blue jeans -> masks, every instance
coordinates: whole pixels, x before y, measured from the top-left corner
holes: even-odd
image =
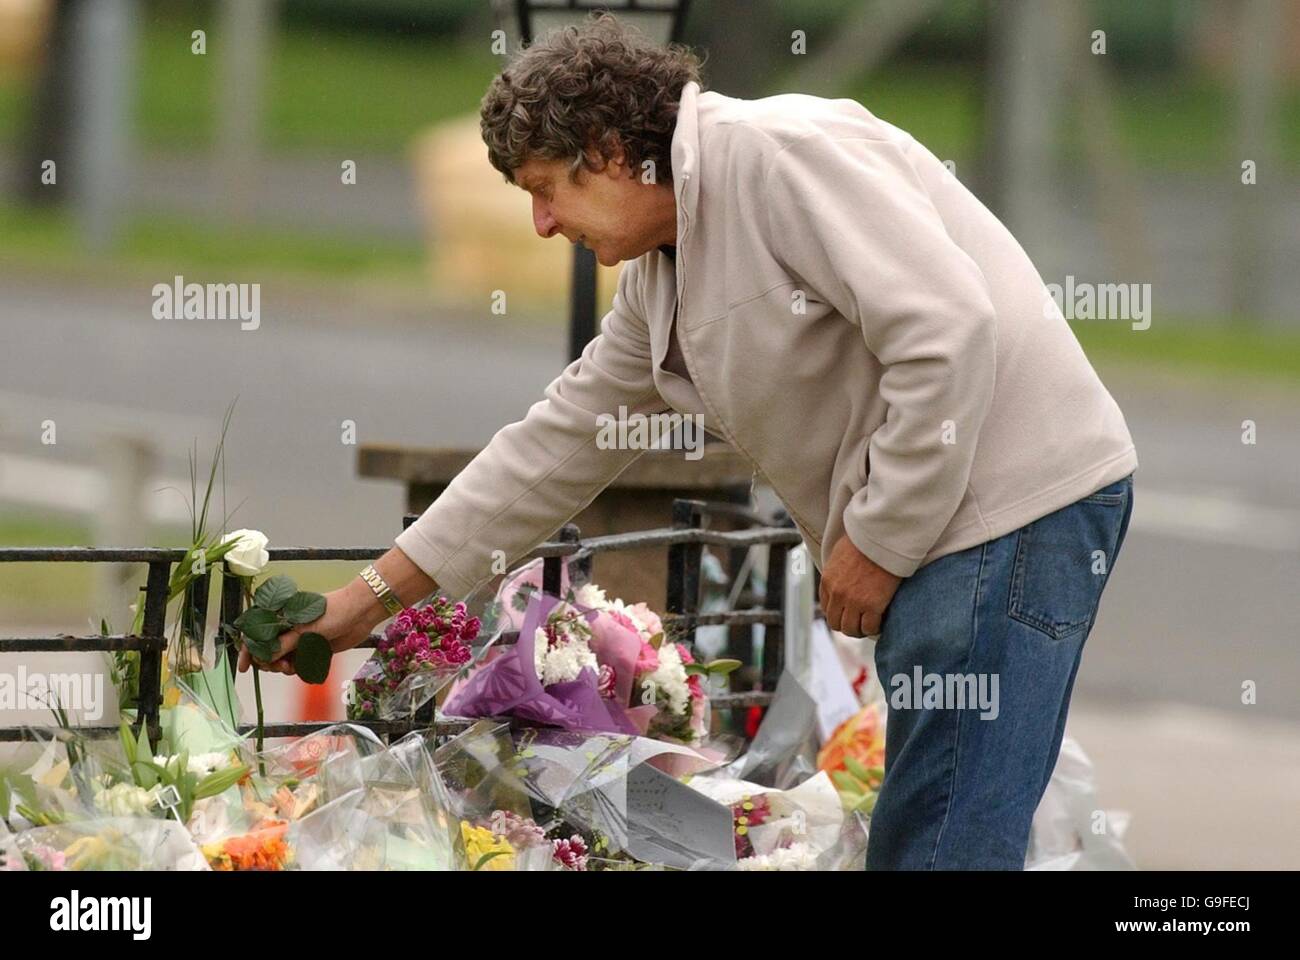
[[[933,561],[903,581],[887,609],[874,659],[888,702],[885,777],[870,823],[867,869],[1023,869],[1032,818],[1053,771],[1065,727],[1070,696],[1085,641],[1128,526],[1132,505],[1132,475],[1002,537]]]

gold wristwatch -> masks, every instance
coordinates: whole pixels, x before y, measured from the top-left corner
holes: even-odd
[[[370,587],[377,598],[389,613],[395,615],[403,610],[404,606],[392,591],[388,584],[372,565],[367,565],[359,574]]]

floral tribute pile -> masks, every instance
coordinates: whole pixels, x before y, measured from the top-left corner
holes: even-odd
[[[264,742],[259,688],[256,733],[238,733],[244,718],[224,649],[207,665],[194,645],[165,665],[157,738],[139,723],[140,670],[126,655],[114,654],[110,665],[122,707],[117,738],[86,739],[57,703],[38,755],[0,773],[0,870],[399,871],[798,870],[861,869],[872,808],[883,776],[885,714],[878,688],[861,691],[862,709],[843,720],[824,743],[798,741],[761,723],[752,745],[710,735],[709,687],[735,663],[697,660],[688,647],[667,638],[662,619],[644,604],[628,604],[589,584],[552,598],[539,591],[540,567],[521,570],[498,594],[492,638],[464,605],[440,597],[400,612],[347,690],[349,720],[300,738]],[[279,630],[318,618],[319,599],[283,576],[268,576],[263,535],[250,546],[239,531],[204,548],[240,558],[247,610],[236,623],[235,636],[270,655]],[[1124,865],[1119,847],[1088,850],[1085,829],[1071,819],[1069,798],[1090,787],[1087,763],[1071,753],[1074,767],[1051,824],[1035,832],[1034,847],[1045,868],[1070,868],[1091,862]],[[468,718],[463,733],[444,740],[429,726],[386,744],[364,722],[412,715],[432,700],[442,716]],[[329,650],[319,651],[312,673],[328,670]],[[175,597],[185,596],[188,581],[177,581]]]

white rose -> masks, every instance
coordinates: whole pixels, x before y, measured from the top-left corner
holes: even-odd
[[[241,576],[254,576],[262,572],[269,562],[269,554],[266,548],[269,539],[260,530],[240,529],[223,537],[222,544],[235,540],[239,541],[224,557],[225,562],[233,572]]]

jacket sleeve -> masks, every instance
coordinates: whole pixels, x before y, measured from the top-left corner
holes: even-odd
[[[396,537],[395,544],[448,595],[465,597],[501,570],[495,559],[511,563],[537,546],[586,505],[641,454],[641,450],[601,449],[601,426],[620,415],[620,405],[630,413],[650,414],[668,409],[654,385],[649,337],[637,292],[635,260],[623,268],[610,312],[602,320],[601,330],[579,357],[545,388],[544,397],[530,408],[524,419],[502,428],[415,522]]]
[[[867,484],[855,491],[842,516],[846,535],[863,554],[897,576],[910,576],[939,538],[965,496],[981,425],[990,407],[995,379],[996,319],[986,280],[976,263],[952,240],[903,146],[891,140],[831,136],[817,132],[785,146],[771,159],[764,183],[775,254],[791,273],[860,329],[867,347],[883,366],[878,389],[887,406],[886,420],[869,438]]]

